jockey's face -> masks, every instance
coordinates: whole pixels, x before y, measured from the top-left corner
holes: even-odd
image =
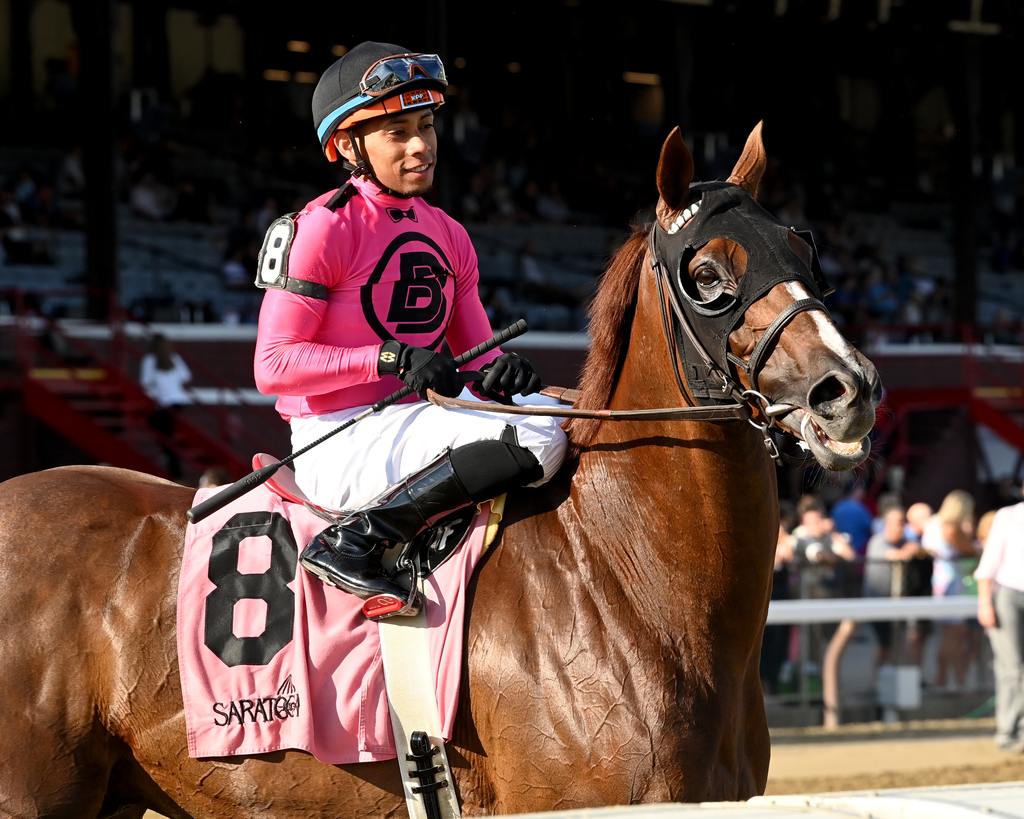
[[[339,131],[335,138],[338,152],[354,163],[353,139],[370,163],[379,181],[393,190],[406,195],[423,195],[432,187],[437,153],[437,138],[434,126],[434,112],[427,109],[375,118],[359,124],[348,132]]]

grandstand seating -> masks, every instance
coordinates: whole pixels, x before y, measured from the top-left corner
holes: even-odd
[[[510,308],[531,319],[536,329],[583,330],[583,310],[560,310],[523,291],[520,255],[528,245],[537,270],[565,291],[588,292],[625,233],[621,230],[590,226],[473,224],[467,225],[478,251],[482,283],[485,288],[507,288]],[[227,228],[191,223],[152,223],[121,209],[119,217],[120,302],[126,307],[149,298],[174,306],[200,300],[235,311],[239,296],[222,284],[221,268]],[[912,256],[933,279],[951,281],[955,272],[946,234],[941,227],[909,227],[887,215],[859,213],[850,215],[849,227],[866,241],[886,249],[891,256]],[[44,291],[81,287],[86,267],[84,235],[81,231],[30,227],[28,235],[46,245],[53,259],[53,265],[0,264],[0,287]],[[979,322],[991,322],[1001,309],[1024,314],[1024,276],[991,272],[980,258],[979,295]],[[83,296],[67,292],[49,298],[46,306],[66,315],[79,315],[84,308]],[[169,320],[181,313],[171,306],[158,318]],[[904,210],[894,205],[894,215]]]

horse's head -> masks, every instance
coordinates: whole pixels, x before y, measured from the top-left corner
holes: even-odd
[[[869,438],[881,392],[880,380],[873,364],[842,337],[820,300],[827,289],[809,233],[784,226],[755,202],[766,161],[759,123],[749,135],[744,151],[727,182],[692,184],[693,161],[677,127],[662,148],[657,174],[659,194],[656,223],[651,232],[648,252],[658,277],[665,327],[674,327],[677,373],[695,403],[714,403],[744,395],[789,432],[804,441],[822,466],[836,471],[854,468],[869,455]]]

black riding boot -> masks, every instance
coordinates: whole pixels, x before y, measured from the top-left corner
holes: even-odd
[[[371,619],[416,614],[419,608],[415,586],[407,591],[383,569],[382,560],[385,550],[408,542],[431,525],[459,509],[494,497],[508,490],[540,479],[543,471],[531,452],[510,441],[507,434],[502,440],[475,442],[446,452],[439,458],[389,491],[373,506],[350,515],[317,536],[302,553],[300,561],[304,568],[331,585],[364,599],[363,613]]]

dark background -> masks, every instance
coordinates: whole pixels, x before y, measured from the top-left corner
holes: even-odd
[[[205,2],[201,3],[5,1],[9,35],[1,140],[7,144],[84,149],[85,166],[97,183],[90,195],[92,284],[102,289],[116,273],[111,209],[104,199],[117,191],[112,154],[131,152],[133,144],[173,152],[181,145],[239,159],[322,190],[337,181],[318,155],[307,107],[314,80],[334,58],[331,49],[374,38],[444,55],[454,88],[447,111],[472,110],[486,135],[468,150],[448,151],[437,195],[458,215],[458,187],[483,160],[523,161],[541,186],[556,182],[569,205],[595,221],[620,226],[653,197],[652,170],[662,138],[677,123],[694,145],[699,176],[719,176],[727,170],[751,125],[763,117],[767,147],[784,185],[799,184],[809,219],[831,218],[849,207],[880,208],[894,199],[925,199],[949,203],[954,213],[951,250],[956,260],[956,316],[973,319],[975,252],[980,244],[991,244],[993,185],[1010,184],[1016,217],[1021,185],[1014,171],[1023,146],[1020,41],[1024,7],[1014,2],[883,2],[754,0],[750,2],[519,2],[499,5],[464,2],[362,4]],[[264,194],[258,189],[209,192],[238,207]],[[657,87],[624,81],[625,71],[657,75]],[[96,300],[90,312],[100,318],[107,310]],[[288,41],[299,41],[307,50],[289,50]],[[268,69],[289,79],[266,79]],[[45,27],[67,17],[70,25]]]

